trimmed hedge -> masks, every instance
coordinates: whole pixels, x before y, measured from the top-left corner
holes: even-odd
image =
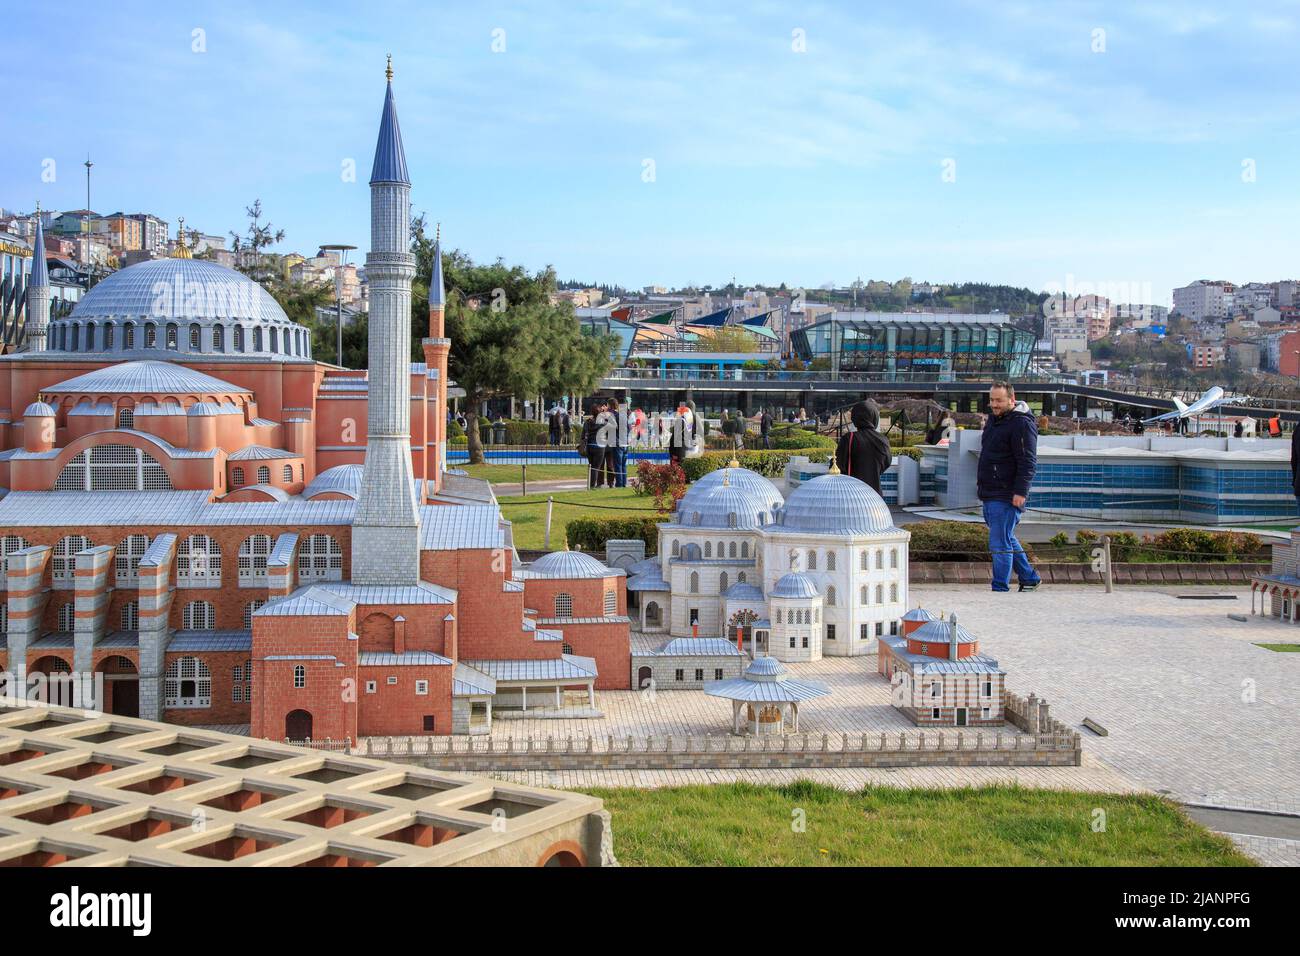
[[[549,430],[547,422],[539,422],[527,420],[505,420],[506,436],[506,445],[546,445],[549,439]],[[480,419],[479,425],[481,440],[484,445],[492,444],[493,423]]]
[[[907,525],[906,530],[910,531],[909,558],[915,561],[959,561],[992,562],[988,544],[988,528],[982,523],[951,521],[924,521]],[[1027,544],[1023,546],[1030,561],[1034,560],[1033,548]]]
[[[646,542],[646,557],[657,555],[658,525],[670,516],[661,517],[581,518],[570,521],[566,528],[566,538],[570,548],[592,553],[603,553],[610,539],[640,539]]]

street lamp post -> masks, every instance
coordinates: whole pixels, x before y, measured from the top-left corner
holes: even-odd
[[[320,247],[324,251],[335,251],[339,253],[339,262],[336,267],[335,274],[337,319],[337,362],[338,366],[343,366],[343,327],[341,305],[342,279],[342,270],[346,262],[347,252],[358,248],[354,245],[340,244],[328,244]]]

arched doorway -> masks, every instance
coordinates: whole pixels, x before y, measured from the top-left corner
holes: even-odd
[[[753,646],[753,625],[758,618],[756,613],[750,609],[743,609],[734,613],[728,622],[726,633],[722,636],[729,641],[735,640],[737,626],[741,628],[743,644],[752,651],[758,650]]]
[[[305,710],[297,709],[287,714],[285,724],[285,737],[292,741],[312,739],[313,720],[312,715]]]
[[[638,689],[646,689],[651,685],[652,677],[652,668],[648,666],[643,666],[638,669],[636,687]]]
[[[138,671],[133,661],[122,655],[114,655],[103,658],[96,670],[104,675],[104,700],[101,706],[105,712],[120,716],[139,717],[139,686]]]
[[[645,629],[658,628],[662,628],[663,622],[662,609],[657,601],[647,601],[645,608]]]

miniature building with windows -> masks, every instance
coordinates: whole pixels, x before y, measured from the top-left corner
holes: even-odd
[[[596,688],[631,686],[624,572],[577,554],[551,555],[524,569],[488,484],[446,471],[447,363],[440,242],[434,245],[424,362],[411,363],[410,185],[390,82],[386,90],[371,178],[369,369],[349,370],[313,359],[309,330],[291,321],[264,288],[238,272],[190,257],[182,239],[175,258],[138,263],[105,277],[67,314],[48,321],[48,291],[34,272],[28,333],[23,350],[0,356],[0,632],[0,667],[20,676],[65,670],[106,675],[104,708],[116,714],[195,725],[248,725],[252,736],[290,739],[486,732],[495,707],[563,707],[566,692],[594,710]]]
[[[1251,613],[1263,616],[1271,616],[1290,626],[1300,622],[1300,527],[1290,531],[1290,539],[1286,544],[1273,544],[1271,567],[1267,573],[1251,575]]]
[[[892,682],[892,704],[919,726],[1001,726],[1005,720],[1003,700],[1006,673],[995,659],[979,653],[978,640],[968,631],[958,625],[955,613],[946,622],[921,608],[904,614],[902,635],[881,638],[878,659],[878,672]]]
[[[875,651],[875,639],[899,633],[908,598],[908,532],[896,527],[882,498],[865,483],[834,471],[802,483],[786,501],[772,481],[734,463],[697,480],[678,503],[672,520],[659,525],[658,556],[633,563],[628,569],[628,599],[641,634],[666,634],[677,639],[700,635],[740,643],[753,656],[764,654],[785,662],[818,661],[824,656],[864,656]]]

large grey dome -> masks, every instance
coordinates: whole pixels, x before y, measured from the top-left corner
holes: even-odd
[[[94,286],[76,305],[70,315],[49,324],[49,351],[87,353],[206,354],[310,358],[309,330],[289,320],[272,295],[247,276],[214,262],[184,258],[169,258],[142,262],[111,274]]]
[[[846,475],[828,474],[812,479],[800,485],[790,496],[782,515],[781,524],[784,529],[825,534],[869,534],[896,530],[888,507],[880,496],[864,482]]]
[[[675,518],[678,523],[687,526],[753,529],[773,522],[776,511],[785,501],[777,487],[768,479],[750,470],[738,468],[724,468],[706,474],[693,484],[678,503]],[[733,524],[732,513],[736,516]]]
[[[527,567],[524,572],[528,577],[569,579],[576,578],[600,578],[613,576],[622,572],[608,567],[595,558],[582,552],[570,551],[556,551],[542,556]]]

